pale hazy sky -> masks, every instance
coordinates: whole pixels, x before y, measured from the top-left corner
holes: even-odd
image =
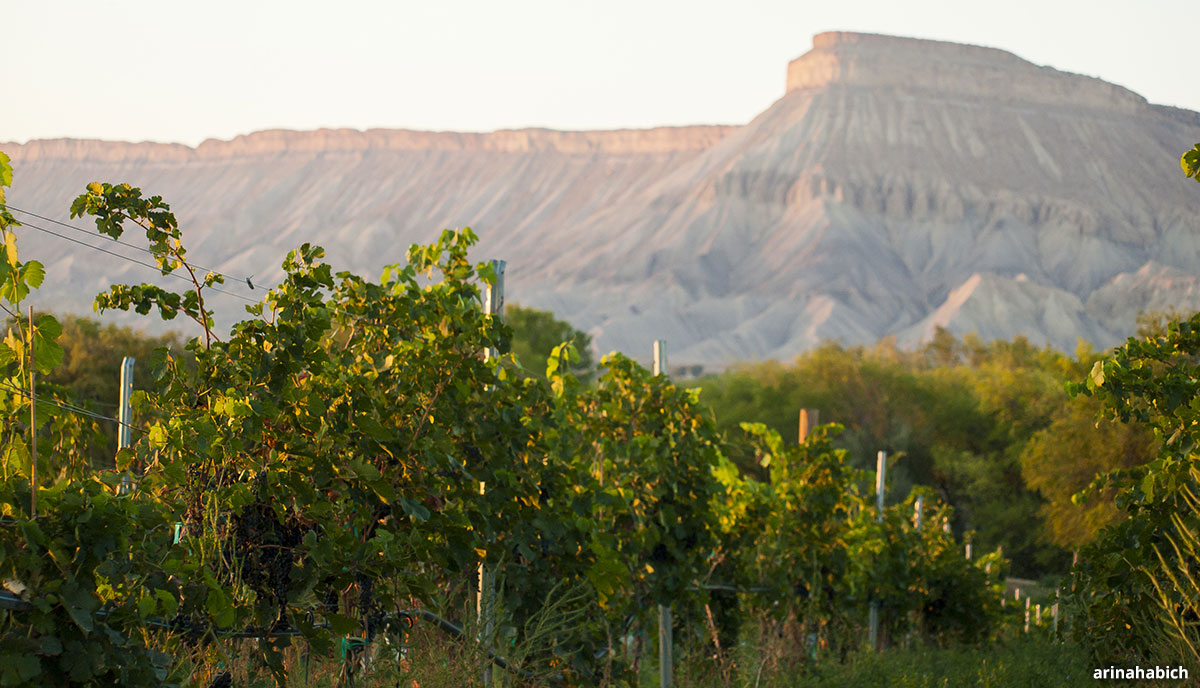
[[[1098,77],[1125,86],[1155,102],[1200,110],[1200,65],[1196,35],[1200,30],[1200,0],[814,0],[729,2],[628,0],[485,1],[447,0],[374,2],[112,0],[107,1],[3,0],[0,17],[0,141],[68,137],[196,143],[270,128],[371,127],[475,131],[537,126],[561,129],[598,129],[703,123],[745,123],[783,94],[786,63],[811,48],[811,35],[828,30],[866,31],[978,44],[1005,49],[1035,63]]]

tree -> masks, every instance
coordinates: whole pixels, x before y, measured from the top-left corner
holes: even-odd
[[[72,315],[58,317],[63,331],[58,343],[65,349],[62,364],[48,375],[49,380],[71,388],[80,400],[95,400],[103,406],[115,407],[118,401],[120,364],[125,355],[135,357],[138,373],[134,377],[135,389],[145,389],[149,376],[149,361],[156,348],[165,347],[179,355],[183,353],[185,343],[179,335],[172,333],[154,336],[126,327],[101,323],[94,319]]]
[[[1084,504],[1077,503],[1073,496],[1089,486],[1097,475],[1144,464],[1153,458],[1155,449],[1152,434],[1140,424],[1116,422],[1110,419],[1097,420],[1103,407],[1096,399],[1078,397],[1064,404],[1046,428],[1037,432],[1024,447],[1021,454],[1022,472],[1031,488],[1035,489],[1047,501],[1040,506],[1045,525],[1044,537],[1054,544],[1068,548],[1075,548],[1092,541],[1103,528],[1125,517],[1115,505],[1113,490],[1105,490]]]
[[[594,373],[594,363],[591,350],[591,336],[576,329],[567,322],[556,319],[551,312],[521,306],[517,304],[510,304],[505,307],[504,319],[513,332],[511,351],[514,357],[530,374],[545,378],[546,361],[556,347],[565,342],[572,344],[578,353],[578,358],[571,361],[570,372],[577,377],[588,378]]]

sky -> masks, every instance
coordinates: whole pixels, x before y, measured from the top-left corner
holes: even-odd
[[[0,142],[64,137],[196,144],[208,138],[225,139],[263,129],[370,128],[470,131],[533,127],[575,130],[746,123],[783,95],[786,63],[810,49],[812,34],[832,30],[871,32],[969,43],[1004,49],[1037,64],[1096,77],[1124,86],[1156,102],[1200,111],[1200,0],[991,0],[812,0],[731,2],[628,0],[479,1],[447,0],[338,1],[208,0],[204,2],[4,0],[0,18]]]

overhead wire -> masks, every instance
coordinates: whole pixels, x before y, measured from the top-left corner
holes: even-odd
[[[94,245],[27,221],[19,221],[21,226],[30,228],[76,244],[162,273],[162,267]],[[0,202],[0,207],[19,212],[84,234],[93,235],[89,230],[4,203]],[[256,299],[209,284],[203,288],[236,298],[252,304],[263,304],[262,299]],[[245,282],[251,289],[255,288],[250,278],[237,278],[191,263],[187,264],[208,274],[215,274],[233,282]],[[324,305],[330,311],[355,319],[362,317],[331,305]],[[118,244],[154,255],[151,250],[113,238]],[[187,282],[192,283],[190,278],[175,272],[170,272],[165,275]],[[276,287],[269,287],[268,291]]]
[[[100,246],[96,246],[67,235],[24,221],[20,226],[36,230],[109,255],[156,271],[161,274],[161,268],[156,265],[109,250]],[[258,300],[208,284],[204,289],[213,291],[240,299],[250,304],[260,304],[263,300]],[[348,311],[328,305],[323,306],[334,313],[339,313],[351,318],[358,318],[362,317]],[[192,283],[190,278],[174,272],[165,275],[187,282]],[[215,271],[213,274],[222,274]]]
[[[135,426],[123,423],[117,418],[97,413],[70,403],[38,396],[35,402],[57,407],[66,411],[90,417],[99,420],[110,421],[140,432],[145,432]],[[0,387],[6,388],[27,398],[34,398],[27,390],[0,380]]]
[[[49,229],[27,222],[22,222],[21,226],[30,228],[115,257],[145,267],[149,268],[161,273],[161,267],[156,265],[97,246]],[[204,288],[240,299],[253,304],[261,303],[260,301],[241,294],[223,289],[213,285],[209,285]],[[190,283],[190,278],[174,272],[170,272],[165,275]],[[214,272],[211,274],[222,274]]]
[[[43,215],[8,204],[0,202],[0,207],[37,218],[71,230],[91,236],[95,233],[81,227],[54,219]],[[254,288],[250,277],[235,277],[191,262],[192,267],[209,274],[216,274],[232,282],[244,282],[252,289]],[[117,238],[110,237],[111,241],[126,247],[152,255],[156,255],[152,250]]]

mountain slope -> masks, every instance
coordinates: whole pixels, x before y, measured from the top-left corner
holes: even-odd
[[[510,131],[479,134],[372,131],[266,132],[196,147],[58,140],[1,146],[13,156],[17,177],[9,200],[19,207],[55,214],[93,179],[129,181],[170,200],[199,263],[269,284],[285,251],[305,241],[324,245],[334,265],[374,274],[383,264],[401,260],[408,243],[430,240],[443,227],[472,226],[483,238],[477,255],[507,258],[509,300],[547,308],[593,334],[599,349],[644,354],[656,337],[669,340],[672,362],[715,365],[752,358],[787,358],[828,337],[861,344],[894,334],[904,343],[918,343],[939,326],[999,338],[1019,334],[1069,350],[1079,337],[1105,347],[1131,332],[1139,308],[1200,308],[1200,194],[1174,165],[1181,151],[1200,139],[1200,114],[1154,105],[1116,85],[1035,65],[1000,50],[884,36],[834,33],[816,35],[813,50],[789,64],[786,95],[742,127],[687,127],[615,132]],[[145,280],[148,273],[33,234],[29,238],[52,272],[54,307],[82,310],[95,290],[114,280]],[[237,312],[237,302],[224,298],[224,314]]]

